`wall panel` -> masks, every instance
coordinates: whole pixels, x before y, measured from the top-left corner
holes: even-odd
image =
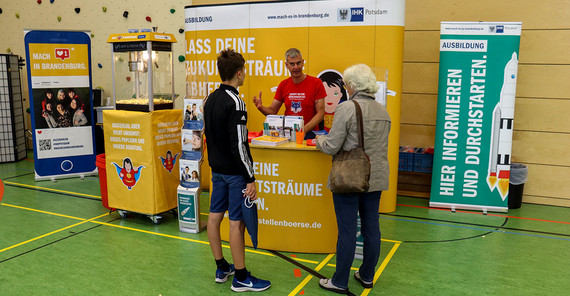
[[[435,126],[421,125],[401,124],[400,133],[400,144],[401,146],[424,147],[429,147],[434,146],[435,134]]]
[[[552,65],[548,64],[530,65],[523,64],[519,65],[516,97],[556,98],[570,98],[570,83],[568,83],[570,75],[570,65]],[[520,54],[524,56],[524,52]]]
[[[404,62],[439,62],[439,46],[440,30],[432,30],[430,31],[405,31],[404,38]]]
[[[538,196],[523,195],[523,199],[521,200],[525,203],[528,203],[546,205],[559,206],[566,207],[570,207],[570,199],[561,198],[557,198]]]
[[[565,199],[570,200],[570,183],[568,177],[570,174],[570,167],[564,166],[552,166],[536,164],[527,164],[528,170],[528,180],[524,188],[524,195],[534,196],[546,198],[550,197],[558,199]]]
[[[514,127],[515,131],[519,130],[532,131],[555,132],[560,133],[570,134],[570,117],[568,114],[570,110],[570,99],[547,99],[523,98],[517,97],[515,104],[515,114]]]
[[[568,151],[568,147],[570,147],[570,134],[561,133],[532,132],[513,130],[512,158],[514,162],[528,163],[532,163],[548,165],[566,166],[570,167],[570,154]],[[567,180],[570,180],[569,176],[565,176]]]
[[[409,93],[432,94],[437,94],[438,82],[438,75],[439,63],[404,63],[403,68],[403,78],[402,82],[403,84],[402,88],[404,94]]]
[[[523,28],[528,29],[551,29],[570,28],[568,21],[570,17],[570,1],[560,0],[545,0],[538,2],[534,1],[504,0],[499,1],[493,0],[466,1],[456,0],[449,0],[445,1],[437,0],[406,0],[406,26],[407,30],[439,30],[439,21],[523,21]]]
[[[437,95],[433,94],[402,94],[401,110],[402,108],[401,117],[401,123],[406,124],[436,125],[437,97]]]

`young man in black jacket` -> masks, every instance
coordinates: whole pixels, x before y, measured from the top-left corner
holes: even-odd
[[[245,61],[242,55],[231,49],[220,51],[217,64],[222,83],[219,88],[210,94],[206,100],[204,106],[205,135],[208,153],[208,159],[212,172],[212,179],[211,202],[207,228],[209,241],[217,267],[215,281],[219,283],[226,282],[229,276],[234,274],[234,265],[227,262],[223,257],[220,234],[220,225],[226,209],[229,213],[230,227],[230,247],[235,266],[235,276],[232,283],[231,289],[237,292],[250,291],[262,291],[268,289],[272,283],[268,281],[259,279],[251,275],[245,267],[245,250],[244,241],[245,227],[240,204],[247,195],[254,201],[257,197],[253,167],[253,163],[249,147],[247,133],[247,115],[245,103],[240,97],[237,88],[243,85],[245,78]]]

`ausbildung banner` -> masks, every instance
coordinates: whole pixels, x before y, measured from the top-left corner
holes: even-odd
[[[516,84],[521,27],[521,23],[453,22],[442,22],[441,27],[439,80],[435,148],[430,206],[457,209],[479,209],[485,211],[507,211],[507,206]]]

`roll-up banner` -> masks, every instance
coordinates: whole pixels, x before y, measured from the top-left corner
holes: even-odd
[[[324,1],[286,1],[241,3],[224,5],[207,5],[187,6],[185,10],[185,25],[187,80],[187,97],[202,99],[219,86],[220,80],[216,63],[217,54],[223,49],[232,48],[242,54],[246,61],[246,77],[244,85],[239,88],[240,95],[248,108],[248,131],[262,131],[265,117],[255,107],[251,99],[261,93],[263,105],[268,106],[272,103],[279,82],[291,76],[285,66],[285,51],[290,48],[299,48],[305,61],[304,73],[321,79],[328,94],[325,100],[325,112],[324,119],[319,126],[319,130],[328,130],[332,124],[335,107],[348,98],[342,80],[342,72],[352,64],[365,63],[375,71],[379,85],[389,94],[383,98],[392,120],[388,157],[391,164],[390,189],[382,193],[380,212],[390,212],[395,210],[399,135],[405,0],[376,0]],[[387,86],[383,85],[387,75]]]
[[[95,163],[94,127],[91,85],[91,59],[90,50],[91,40],[88,33],[75,31],[25,31],[25,43],[32,129],[35,172],[35,180],[42,180],[96,174],[97,170]]]
[[[442,22],[441,27],[439,77],[436,132],[430,206],[457,209],[478,209],[484,211],[507,211],[507,207],[516,85],[520,38],[522,24],[518,22]]]

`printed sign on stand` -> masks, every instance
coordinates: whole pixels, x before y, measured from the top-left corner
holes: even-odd
[[[25,40],[30,106],[34,151],[35,179],[42,180],[96,174],[95,157],[94,118],[92,105],[91,76],[90,36],[86,32],[26,31]]]
[[[511,158],[511,147],[513,128],[518,59],[521,29],[521,23],[453,22],[442,22],[441,28],[439,82],[435,147],[433,166],[430,206],[457,209],[477,209],[485,211],[507,211],[507,202]]]
[[[190,160],[180,159],[180,185],[186,188],[195,188],[200,187],[200,168],[201,160]]]
[[[202,154],[203,150],[203,136],[202,138],[203,132],[200,130],[192,130],[182,129],[182,158],[189,160],[201,160],[203,156]]]
[[[199,199],[201,192],[201,188],[196,188],[190,189],[179,186],[178,189],[178,210],[179,226],[179,230],[183,232],[193,233],[197,233],[205,228],[205,223],[200,218],[200,206]]]
[[[184,113],[183,117],[184,119],[184,123],[183,128],[185,129],[198,130],[202,130],[204,126],[203,109],[203,100],[199,99],[184,99]]]

